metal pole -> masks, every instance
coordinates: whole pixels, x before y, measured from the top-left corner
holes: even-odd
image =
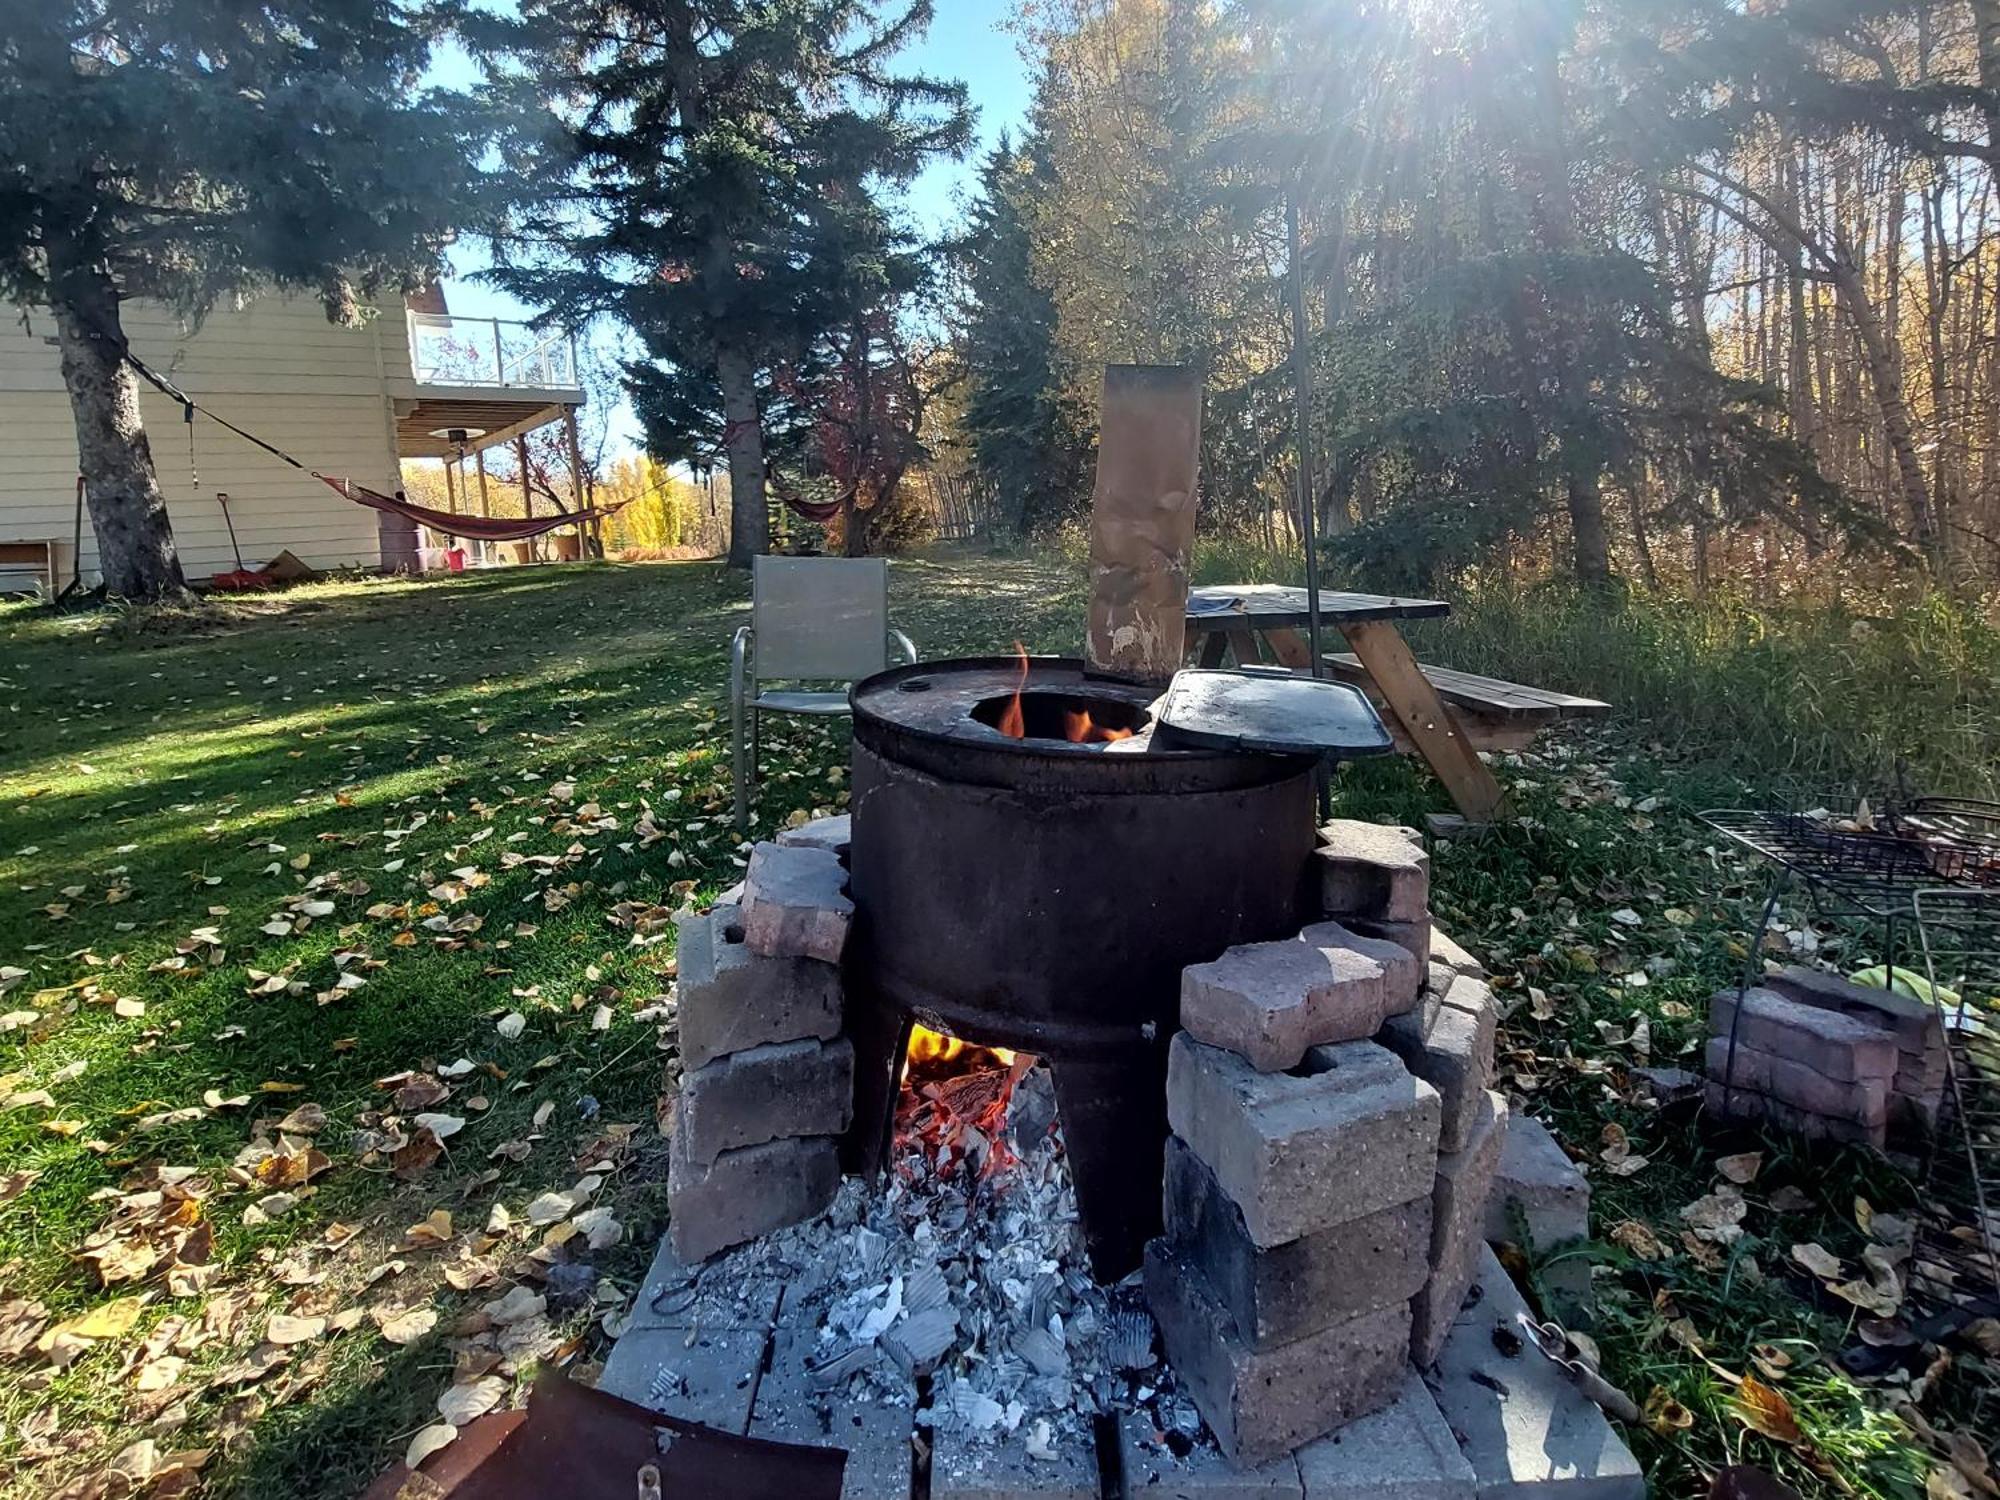
[[[1295,412],[1298,508],[1305,551],[1305,570],[1308,610],[1309,672],[1316,678],[1324,674],[1317,551],[1317,525],[1311,435],[1311,387],[1303,281],[1300,227],[1295,186],[1286,192],[1289,298],[1293,329],[1292,361],[1295,386]]]

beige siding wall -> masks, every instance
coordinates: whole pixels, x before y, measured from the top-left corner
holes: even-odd
[[[393,490],[398,470],[385,380],[408,379],[409,357],[403,316],[393,306],[359,330],[329,325],[315,300],[268,298],[239,311],[217,312],[190,336],[164,310],[137,303],[126,307],[126,331],[141,358],[211,409],[297,456],[310,467]],[[195,423],[197,490],[190,474],[187,430],[176,402],[146,387],[141,405],[185,570],[196,580],[236,565],[214,492],[226,491],[246,564],[255,567],[286,547],[315,567],[378,566],[376,513],[345,501],[321,484],[204,418]],[[17,322],[0,329],[0,539],[69,538],[73,526],[76,461],[72,423],[47,313],[34,313],[26,330]],[[95,565],[95,543],[86,517],[82,554],[87,578]],[[16,583],[18,575],[0,576],[0,587]]]

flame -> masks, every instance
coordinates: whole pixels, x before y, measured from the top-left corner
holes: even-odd
[[[994,1059],[997,1066],[1011,1066],[1017,1053],[1005,1048],[972,1048],[963,1039],[935,1031],[918,1023],[913,1028],[906,1055],[910,1062],[939,1064],[953,1061],[969,1050],[985,1053]]]
[[[1018,739],[1027,738],[1022,702],[1022,691],[1026,684],[1030,669],[1029,657],[1023,645],[1016,640],[1015,649],[1019,659],[1019,673],[1013,696],[998,725],[999,732],[1008,737]]]
[[[1135,733],[1131,729],[1097,725],[1087,710],[1064,710],[1064,738],[1071,743],[1108,743],[1130,738]]]

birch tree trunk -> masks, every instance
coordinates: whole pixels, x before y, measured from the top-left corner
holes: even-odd
[[[143,423],[137,377],[124,357],[118,293],[109,273],[68,238],[57,237],[49,245],[51,292],[64,384],[70,400],[79,461],[106,591],[115,597],[151,602],[181,599],[189,594]]]

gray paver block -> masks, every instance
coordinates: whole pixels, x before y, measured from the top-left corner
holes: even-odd
[[[1302,1489],[1298,1464],[1290,1453],[1253,1468],[1235,1465],[1207,1440],[1197,1440],[1187,1455],[1178,1457],[1162,1439],[1150,1420],[1138,1411],[1121,1414],[1119,1428],[1125,1484],[1122,1500],[1300,1500]]]
[[[1473,954],[1433,923],[1430,934],[1431,953],[1433,961],[1441,961],[1458,973],[1477,978],[1485,978],[1484,966]]]
[[[758,1383],[747,1436],[803,1445],[837,1447],[849,1454],[843,1476],[842,1500],[907,1500],[911,1485],[915,1392],[900,1400],[872,1394],[858,1401],[814,1387],[807,1374],[810,1336],[781,1326],[774,1334],[769,1366]]]
[[[1726,1088],[1711,1080],[1703,1088],[1704,1109],[1720,1118],[1760,1121],[1811,1139],[1831,1140],[1869,1146],[1879,1151],[1886,1146],[1886,1127],[1870,1126],[1810,1113],[1746,1088]]]
[[[1100,1500],[1100,1477],[1094,1442],[1087,1437],[1067,1436],[1054,1444],[1054,1459],[1038,1459],[1028,1454],[1026,1424],[1021,1431],[983,1440],[957,1429],[939,1428],[933,1439],[930,1493],[933,1500]]]
[[[1178,1253],[1203,1269],[1209,1287],[1251,1347],[1264,1351],[1348,1318],[1411,1299],[1427,1280],[1431,1237],[1431,1194],[1346,1221],[1280,1245],[1261,1250],[1250,1240],[1240,1212],[1197,1156],[1178,1138],[1168,1139],[1164,1213],[1167,1235]]]
[[[1298,935],[1298,939],[1310,945],[1351,949],[1375,960],[1384,970],[1384,1016],[1405,1012],[1416,1005],[1424,988],[1428,965],[1399,943],[1363,933],[1338,921],[1330,920],[1308,925]]]
[[[842,998],[838,969],[816,959],[758,957],[743,943],[740,907],[720,904],[707,914],[679,920],[677,1028],[683,1066],[691,1071],[727,1054],[767,1044],[805,1039],[830,1040],[841,1032]]]
[[[1397,1054],[1411,1073],[1429,1083],[1439,1094],[1441,1106],[1440,1151],[1460,1150],[1472,1130],[1481,1097],[1492,1079],[1498,1006],[1466,1008],[1452,1002],[1461,984],[1486,989],[1479,981],[1460,981],[1447,994],[1426,1028],[1415,1023],[1420,1011],[1392,1019],[1377,1036],[1381,1044]]]
[[[1539,1254],[1589,1236],[1589,1180],[1541,1121],[1527,1115],[1511,1115],[1488,1205],[1485,1235],[1492,1242],[1516,1242],[1525,1234],[1529,1251]]]
[[[1274,1072],[1298,1065],[1309,1046],[1372,1037],[1388,1011],[1384,965],[1350,946],[1289,939],[1234,946],[1210,962],[1190,966],[1183,971],[1179,1014],[1182,1026],[1199,1041],[1234,1051],[1261,1071]]]
[[[676,1143],[694,1163],[707,1165],[723,1152],[789,1137],[841,1134],[848,1126],[853,1114],[855,1061],[852,1044],[844,1037],[826,1043],[810,1039],[767,1045],[728,1055],[683,1075]]]
[[[836,855],[829,850],[765,842],[753,847],[746,872],[742,914],[745,946],[760,956],[813,958],[837,964],[844,947],[854,907],[845,890],[847,876]]]
[[[790,1138],[724,1152],[708,1165],[694,1163],[679,1145],[679,1129],[669,1151],[669,1234],[677,1255],[690,1263],[817,1214],[830,1203],[840,1182],[836,1143],[832,1137]]]
[[[797,827],[787,828],[777,833],[775,842],[784,847],[803,847],[827,850],[838,854],[851,844],[851,815],[844,813],[812,820]]]
[[[1464,1148],[1439,1155],[1433,1204],[1429,1281],[1412,1303],[1412,1360],[1425,1369],[1433,1363],[1476,1273],[1479,1256],[1485,1252],[1483,1236],[1489,1198],[1508,1126],[1509,1107],[1503,1095],[1485,1093]]]
[[[1302,1448],[1296,1455],[1307,1500],[1472,1500],[1475,1477],[1428,1388],[1413,1371],[1406,1374],[1394,1403]]]
[[[1399,921],[1352,919],[1343,924],[1358,934],[1394,943],[1412,955],[1420,966],[1427,966],[1430,960],[1432,927],[1429,918],[1419,920]]]
[[[1888,1119],[1889,1084],[1881,1078],[1845,1080],[1829,1078],[1802,1062],[1738,1042],[1732,1058],[1728,1037],[1712,1037],[1705,1048],[1704,1061],[1709,1079],[1733,1088],[1746,1088],[1781,1103],[1814,1114],[1871,1127],[1883,1126]]]
[[[1494,1346],[1495,1327],[1510,1328],[1527,1305],[1490,1250],[1480,1255],[1476,1282],[1481,1296],[1457,1316],[1441,1353],[1432,1390],[1475,1476],[1479,1500],[1644,1500],[1645,1484],[1637,1462],[1601,1412],[1554,1365],[1529,1346],[1509,1357]]]
[[[598,1383],[598,1389],[657,1411],[739,1435],[745,1432],[770,1332],[768,1328],[711,1329],[683,1324],[629,1329],[615,1342]]]
[[[1239,1209],[1252,1242],[1266,1248],[1407,1201],[1429,1190],[1435,1170],[1440,1105],[1434,1088],[1412,1077],[1393,1053],[1369,1041],[1312,1048],[1299,1071],[1262,1074],[1236,1055],[1178,1033],[1169,1051],[1168,1110],[1171,1128],[1201,1158]]]
[[[1806,1005],[1836,1012],[1895,1033],[1899,1050],[1921,1057],[1943,1044],[1942,1022],[1935,1006],[1897,991],[1859,985],[1833,972],[1793,964],[1763,977],[1763,986]]]
[[[1330,916],[1395,921],[1414,921],[1428,917],[1429,858],[1419,833],[1411,828],[1337,818],[1321,827],[1315,857],[1321,880],[1322,909]]]
[[[1252,1467],[1269,1461],[1392,1401],[1406,1365],[1410,1310],[1400,1305],[1361,1315],[1265,1352],[1252,1351],[1205,1285],[1201,1273],[1160,1239],[1147,1246],[1144,1273],[1146,1291],[1168,1359],[1228,1458]]]
[[[1843,1080],[1878,1078],[1886,1082],[1894,1076],[1898,1059],[1894,1035],[1834,1011],[1824,1010],[1790,999],[1770,989],[1754,987],[1745,992],[1741,1021],[1736,1027],[1736,1043],[1795,1060],[1828,1077]],[[1720,991],[1710,1000],[1710,1036],[1729,1038],[1736,1006],[1735,990]]]

